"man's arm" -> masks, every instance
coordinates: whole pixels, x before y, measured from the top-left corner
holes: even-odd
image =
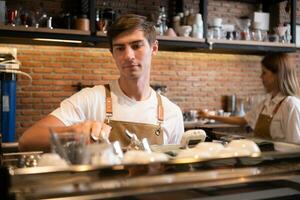
[[[52,115],[49,115],[39,121],[23,133],[23,134],[19,140],[19,147],[21,151],[33,151],[37,150],[48,151],[50,150],[50,136],[49,127],[56,133],[61,134],[59,133],[70,132],[84,134],[89,138],[91,133],[95,135],[100,137],[100,135],[107,137],[110,133],[111,127],[101,122],[97,121],[87,121],[72,125],[73,126],[65,126],[59,119]]]
[[[60,128],[60,132],[67,131],[68,131],[69,128],[64,125],[59,119],[52,115],[49,115],[39,121],[31,127],[25,131],[19,140],[19,147],[21,151],[31,151],[38,150],[49,151],[50,149],[50,139],[49,128],[52,127],[55,132],[58,132]]]

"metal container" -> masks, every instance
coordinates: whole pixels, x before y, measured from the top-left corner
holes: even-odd
[[[226,102],[226,112],[229,112],[234,113],[236,106],[236,96],[234,95],[229,95],[228,97],[227,95]]]

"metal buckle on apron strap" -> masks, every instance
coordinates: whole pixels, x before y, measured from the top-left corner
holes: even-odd
[[[159,136],[161,131],[159,130],[161,129],[157,129],[155,132],[156,135]]]
[[[113,116],[112,113],[106,113],[106,120],[107,124],[109,124],[112,117]]]
[[[160,125],[162,125],[162,121],[160,119],[158,123],[159,124],[159,128],[156,130],[155,131],[155,135],[159,136],[160,135],[162,130],[162,126]]]

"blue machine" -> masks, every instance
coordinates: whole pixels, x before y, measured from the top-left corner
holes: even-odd
[[[2,142],[15,142],[15,138],[16,130],[15,126],[16,124],[16,78],[17,74],[11,73],[0,72],[0,81],[1,79],[0,86],[1,105],[0,112],[1,110],[0,117],[0,133],[2,133]]]

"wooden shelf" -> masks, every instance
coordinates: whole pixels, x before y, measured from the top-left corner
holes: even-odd
[[[239,0],[239,2],[243,2],[253,4],[264,4],[262,3],[273,4],[279,3],[282,2],[287,0],[267,0],[263,1],[259,0]],[[229,0],[232,1],[237,1],[235,0]]]
[[[253,41],[247,40],[235,40],[217,39],[207,39],[207,42],[210,43],[210,42],[214,44],[220,44],[237,45],[244,45],[261,46],[265,46],[272,47],[277,46],[275,47],[280,47],[284,48],[287,47],[292,48],[290,47],[295,47],[295,44],[288,43],[272,42]]]
[[[205,43],[205,39],[200,39],[189,37],[177,37],[161,36],[157,36],[157,40],[159,41],[159,48],[160,50],[173,51],[191,51],[193,50],[207,48],[207,44]],[[102,38],[102,39],[106,38],[106,33],[98,31],[96,34],[96,36]],[[98,44],[98,46],[101,46],[101,44]]]
[[[290,19],[291,17],[291,23],[292,44],[284,44],[273,42],[240,41],[197,39],[188,37],[178,37],[158,36],[157,38],[159,42],[159,49],[169,51],[181,51],[223,53],[254,54],[264,54],[270,52],[293,52],[297,49],[294,43],[296,37],[295,33],[296,19],[296,0],[272,0],[267,1],[251,0],[239,0],[239,2],[251,3],[252,4],[262,3],[266,10],[268,8],[272,5],[284,1],[289,1],[291,8]],[[94,29],[96,28],[95,19],[96,12],[90,12],[89,16],[91,31],[84,31],[72,29],[60,29],[56,28],[52,29],[46,28],[39,28],[20,26],[0,25],[0,43],[12,43],[52,45],[75,46],[100,47],[107,48],[108,44],[106,34],[102,32],[98,32]],[[203,17],[204,35],[205,37],[207,33],[208,0],[201,0],[199,4],[199,10]],[[38,41],[34,40],[37,38],[56,40],[68,40],[79,43],[70,43]],[[90,10],[96,11],[96,0],[91,0],[89,6]],[[176,0],[176,5],[182,5],[179,0]]]
[[[53,29],[41,27],[41,28],[30,27],[20,26],[2,25],[0,25],[0,30],[5,30],[23,32],[28,32],[43,33],[47,33],[62,34],[79,35],[91,35],[91,32],[89,31],[85,31],[73,29],[67,29],[53,28]]]
[[[189,37],[185,37],[179,36],[175,37],[165,36],[157,36],[157,39],[161,41],[172,41],[177,42],[175,41],[181,42],[185,42],[198,43],[205,42],[205,39],[200,39]]]
[[[96,47],[108,48],[108,44],[106,36],[106,33],[97,31],[94,35],[91,32],[71,29],[59,29],[39,28],[18,26],[0,25],[0,37],[3,38],[0,42],[11,43],[36,44],[49,45],[79,46]],[[179,37],[157,36],[159,43],[159,49],[167,51],[194,51],[203,52],[226,53],[253,54],[263,54],[269,52],[291,52],[296,51],[296,44],[286,44],[275,42],[264,42],[250,41],[215,39],[200,39],[188,37]],[[65,43],[54,41],[36,41],[37,38],[57,40],[70,40],[72,43]]]
[[[213,39],[207,39],[207,42],[209,46],[209,49],[215,52],[224,52],[229,51],[240,54],[262,54],[270,52],[292,52],[296,51],[296,46],[294,43],[290,43],[268,42],[249,41],[241,40],[235,40]]]
[[[84,31],[72,29],[61,29],[57,28],[51,29],[42,27],[40,28],[20,26],[0,25],[0,31],[1,43],[10,43],[31,44],[52,45],[75,46],[94,46],[94,42],[98,42],[97,38],[92,36],[90,31]],[[37,41],[37,39],[42,39],[53,40],[55,41]],[[61,42],[66,40],[69,42]]]

